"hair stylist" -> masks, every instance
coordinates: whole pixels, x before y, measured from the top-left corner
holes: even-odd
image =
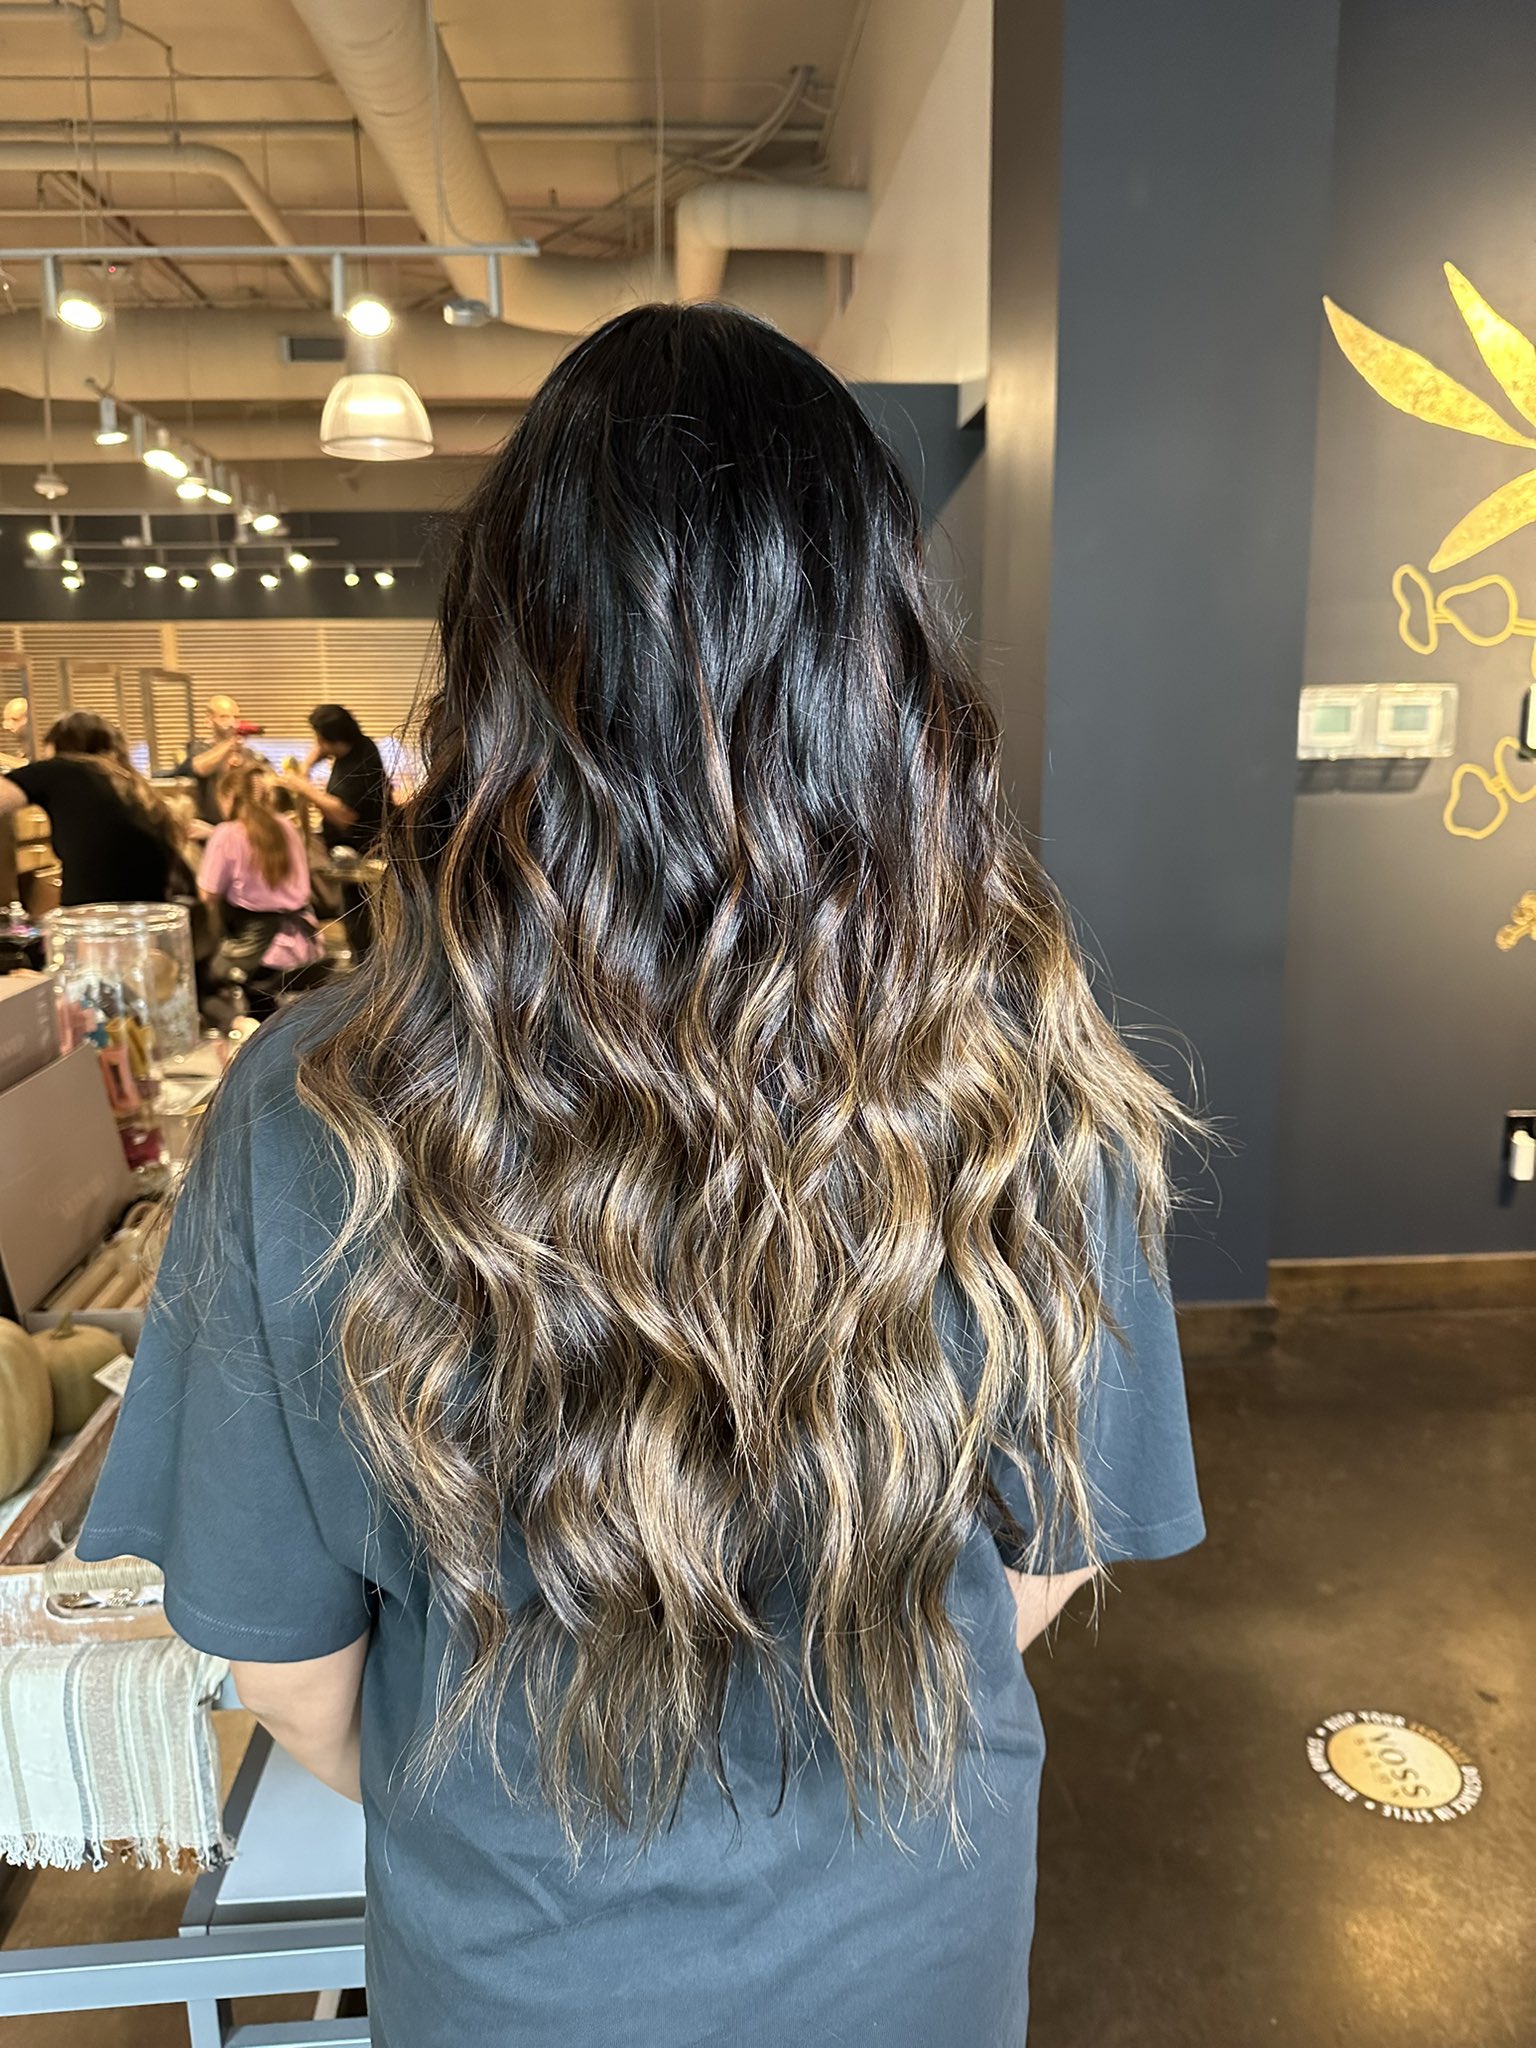
[[[210,736],[201,746],[194,746],[177,766],[176,775],[192,779],[196,785],[195,810],[201,830],[194,828],[194,837],[203,838],[222,821],[218,798],[218,785],[223,772],[243,754],[245,733],[258,728],[244,727],[238,702],[227,694],[216,694],[207,701],[206,710]]]
[[[352,712],[342,705],[320,704],[311,711],[308,719],[316,738],[301,771],[276,778],[282,786],[314,806],[319,813],[321,835],[328,849],[347,848],[362,856],[373,848],[392,806],[389,782],[377,744],[365,734]],[[354,956],[362,956],[372,939],[372,920],[366,893],[358,883],[342,882],[343,917]],[[315,785],[309,777],[323,758],[332,764],[325,787]]]

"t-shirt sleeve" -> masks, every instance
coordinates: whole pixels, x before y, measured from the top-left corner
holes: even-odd
[[[1104,1329],[1080,1423],[1080,1440],[1098,1555],[1106,1566],[1120,1560],[1170,1557],[1199,1543],[1204,1533],[1189,1426],[1181,1356],[1172,1301],[1149,1267],[1139,1241],[1130,1191],[1123,1190],[1107,1199],[1102,1236],[1102,1293],[1118,1334]],[[1007,1514],[993,1513],[994,1535],[1008,1565],[1037,1572],[1078,1570],[1087,1560],[1082,1531],[1063,1515],[1043,1555],[1029,1556],[1037,1518],[1024,1477],[1010,1456],[994,1453],[989,1476]],[[1047,1491],[1038,1506],[1048,1531],[1051,1527],[1051,1502]]]
[[[228,888],[235,864],[234,859],[233,832],[239,829],[226,823],[216,827],[206,842],[198,868],[198,884],[200,889],[212,895],[222,896]]]
[[[334,1414],[322,1414],[312,1370],[280,1368],[267,1337],[253,1244],[257,1213],[250,1169],[252,1121],[262,1113],[263,1050],[259,1033],[222,1087],[175,1215],[114,1439],[77,1548],[84,1559],[134,1553],[159,1564],[166,1575],[166,1614],[179,1636],[208,1653],[237,1660],[287,1662],[329,1654],[356,1640],[371,1624],[368,1584],[327,1539],[319,1495],[340,1451]],[[280,1190],[269,1193],[260,1228],[281,1233]]]
[[[22,789],[31,804],[46,806],[57,784],[56,763],[47,759],[22,763],[4,768],[3,772],[8,779]]]

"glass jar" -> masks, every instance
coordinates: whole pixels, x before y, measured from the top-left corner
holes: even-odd
[[[181,905],[128,903],[75,906],[50,912],[43,921],[49,964],[57,976],[63,1051],[88,1043],[98,1047],[105,1086],[131,1167],[156,1164],[164,1152],[155,1108],[163,1062],[190,1052],[198,1045],[198,1016],[189,915]]]

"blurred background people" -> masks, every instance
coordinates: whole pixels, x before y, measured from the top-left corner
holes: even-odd
[[[205,838],[221,821],[217,790],[222,774],[235,760],[248,752],[244,744],[245,738],[260,729],[242,719],[238,702],[228,694],[215,694],[206,704],[208,732],[204,741],[195,742],[175,771],[177,775],[192,779],[196,785],[194,837]]]
[[[303,844],[296,826],[273,807],[275,778],[265,763],[237,759],[218,780],[218,801],[223,820],[209,834],[197,876],[202,900],[220,912],[224,938],[211,968],[210,981],[226,984],[237,970],[244,983],[250,1012],[259,1018],[272,1014],[278,990],[324,959],[324,949],[310,907],[310,876]]]
[[[60,902],[65,906],[96,902],[164,901],[190,887],[179,823],[157,792],[133,767],[120,728],[94,712],[75,711],[56,721],[45,736],[43,759],[6,767],[0,775],[0,816],[36,803],[49,815],[51,840],[62,869]]]
[[[27,759],[29,754],[29,701],[25,695],[18,695],[9,699],[0,710],[0,761]]]
[[[308,714],[315,741],[300,770],[277,778],[283,787],[313,806],[319,815],[321,835],[329,852],[361,857],[373,850],[392,806],[389,779],[376,743],[364,733],[354,715],[344,705],[320,704]],[[342,914],[353,956],[362,957],[372,937],[371,910],[362,885],[341,878]],[[309,779],[322,759],[330,762],[329,776],[323,789]]]

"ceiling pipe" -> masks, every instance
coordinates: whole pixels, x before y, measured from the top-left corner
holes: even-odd
[[[69,22],[76,28],[83,41],[92,48],[104,47],[116,42],[123,33],[121,0],[102,0],[102,23],[97,27],[89,9],[73,0],[8,0],[0,9],[0,26],[19,20]]]
[[[297,13],[430,242],[505,243],[516,237],[488,152],[426,6],[419,0],[293,0]],[[820,194],[815,188],[746,184],[701,189],[734,194],[730,206],[709,197],[701,201],[692,242],[694,274],[715,279],[705,297],[720,291],[724,258],[716,237],[723,222],[746,239],[722,245],[751,251],[810,252],[861,246],[869,208],[860,193]],[[671,267],[650,254],[635,258],[589,259],[552,255],[501,258],[501,318],[514,326],[560,335],[577,335],[630,305],[672,291]],[[786,281],[786,303],[757,307],[801,338],[812,338],[825,316],[825,266],[802,265],[813,273],[818,315],[806,333],[806,290]],[[486,265],[476,257],[447,257],[443,266],[461,296],[487,299]],[[833,225],[833,242],[815,239],[822,220]],[[760,271],[752,287],[758,295],[769,272]],[[732,298],[742,299],[733,275]]]
[[[212,414],[200,409],[196,423],[196,443],[216,460],[231,465],[319,458],[319,411],[268,419]],[[39,422],[0,420],[0,465],[29,467],[42,463],[50,450],[56,462],[71,466],[90,464],[112,467],[137,461],[130,446],[106,449],[96,444],[89,424],[55,421],[51,440],[46,439]],[[436,453],[446,456],[480,456],[494,451],[514,429],[522,413],[506,406],[458,412],[435,405],[432,416]]]
[[[97,143],[0,141],[0,171],[73,172],[82,167],[125,174],[159,172],[208,176],[221,180],[241,203],[274,246],[293,249],[300,241],[273,200],[234,152],[206,144],[164,143]],[[326,280],[320,267],[310,259],[296,255],[288,259],[288,268],[309,296],[324,301],[328,296]],[[101,249],[81,250],[81,257],[110,258],[110,245]]]
[[[98,121],[91,129],[69,120],[0,122],[0,139],[49,141],[79,135],[84,146],[88,133],[103,141],[139,141],[171,134],[189,140],[210,139],[352,143],[354,122],[331,119],[225,119],[201,120]],[[645,120],[539,122],[492,119],[477,122],[478,133],[487,142],[538,144],[655,144],[656,124]],[[755,132],[752,123],[667,120],[665,138],[690,147],[727,145],[745,140]],[[790,123],[776,131],[775,142],[812,146],[821,143],[822,124]]]
[[[507,243],[515,239],[514,228],[485,146],[427,7],[419,0],[294,0],[294,8],[429,242]],[[577,334],[625,305],[655,296],[654,266],[650,259],[599,260],[552,256],[502,259],[503,318],[512,325],[553,334]],[[443,266],[459,296],[487,298],[486,263],[474,257],[447,257]]]
[[[684,301],[718,299],[724,289],[727,261],[732,251],[804,251],[854,255],[862,249],[869,227],[871,204],[865,190],[719,180],[696,186],[679,199],[675,213],[675,272],[677,296]]]
[[[233,405],[323,400],[338,374],[337,361],[286,362],[281,344],[288,335],[336,338],[334,321],[274,308],[233,312],[174,307],[165,311],[122,310],[96,335],[58,331],[49,355],[53,399],[91,396],[91,382],[133,404],[170,409],[187,402]],[[400,368],[427,402],[505,405],[528,399],[564,351],[563,339],[490,324],[471,330],[450,330],[436,314],[402,315],[396,322]],[[37,398],[43,394],[43,364],[34,321],[0,319],[0,386]]]

